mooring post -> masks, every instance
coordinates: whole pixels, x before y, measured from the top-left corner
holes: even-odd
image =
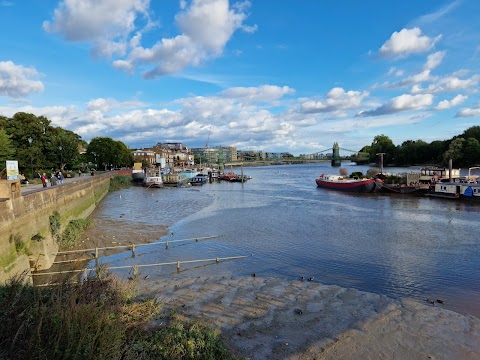
[[[177,260],[177,272],[180,272],[180,262],[181,261]]]
[[[168,250],[168,241],[167,239],[165,249]]]
[[[98,259],[98,247],[96,247],[95,250],[95,258]]]
[[[138,267],[139,266],[135,265],[133,267],[133,273],[134,279],[137,279],[138,275]]]
[[[86,267],[84,270],[84,281],[87,280],[88,274],[88,270]]]
[[[217,265],[219,262],[219,258],[217,256],[216,261]]]
[[[135,245],[133,244],[131,248],[132,254],[133,259],[135,256]]]

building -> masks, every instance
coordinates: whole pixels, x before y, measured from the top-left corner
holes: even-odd
[[[197,161],[197,164],[204,163],[215,164],[229,162],[237,162],[237,151],[236,147],[228,147],[216,146],[218,147],[206,148],[192,148],[191,152]]]

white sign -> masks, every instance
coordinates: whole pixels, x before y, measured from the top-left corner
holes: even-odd
[[[18,161],[11,161],[7,160],[6,162],[7,180],[15,180],[19,179]]]

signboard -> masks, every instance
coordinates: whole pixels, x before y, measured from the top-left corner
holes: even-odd
[[[7,180],[18,180],[19,178],[18,161],[11,161],[7,160],[6,162]]]

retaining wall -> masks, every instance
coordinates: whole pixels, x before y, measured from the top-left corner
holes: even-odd
[[[51,187],[24,195],[20,194],[20,188],[18,182],[12,181],[0,181],[0,282],[3,283],[7,280],[23,272],[29,273],[31,268],[39,269],[47,269],[52,265],[58,250],[58,245],[53,236],[50,225],[50,216],[56,212],[60,215],[61,231],[65,228],[70,220],[86,218],[95,208],[102,198],[107,194],[111,177],[116,174],[112,172],[55,187]]]

